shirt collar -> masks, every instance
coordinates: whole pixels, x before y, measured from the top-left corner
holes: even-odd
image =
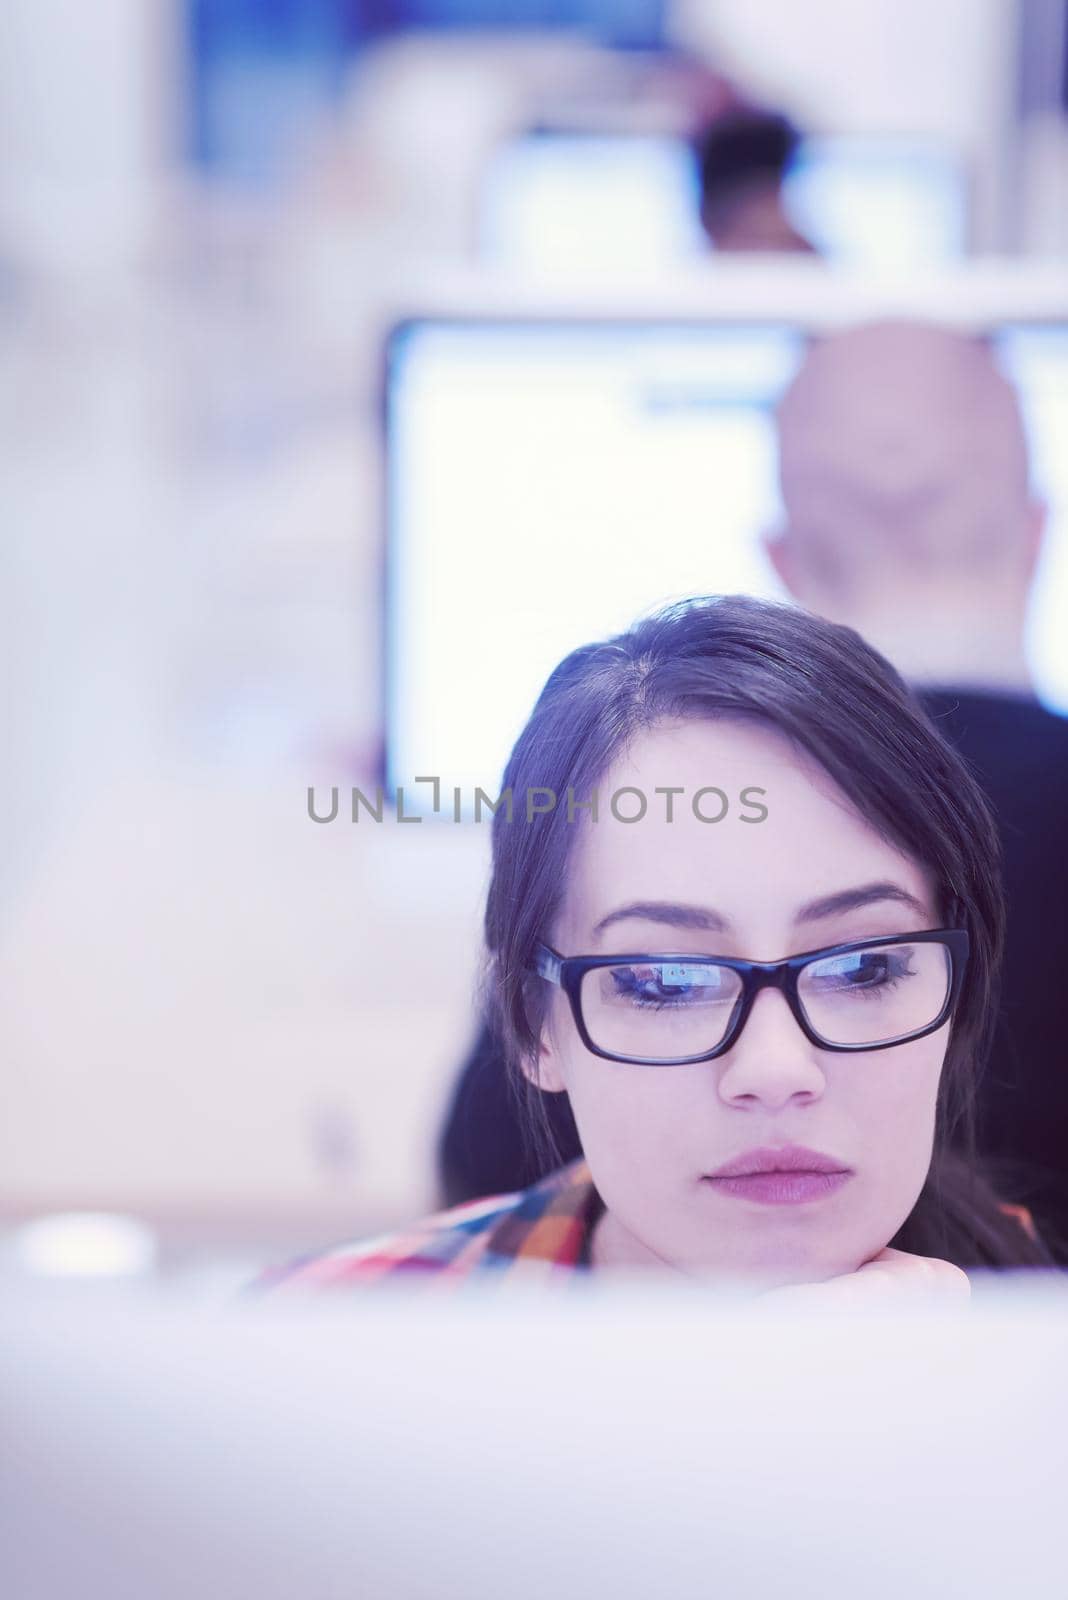
[[[589,1251],[593,1228],[604,1210],[604,1204],[594,1185],[589,1167],[583,1157],[563,1167],[522,1192],[520,1200],[494,1228],[488,1241],[488,1252],[510,1262],[545,1262],[556,1266],[581,1268],[590,1266]]]

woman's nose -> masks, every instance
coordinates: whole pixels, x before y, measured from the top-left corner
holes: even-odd
[[[806,1100],[820,1098],[825,1088],[823,1053],[805,1037],[783,994],[775,989],[764,989],[757,995],[741,1034],[726,1054],[713,1064],[720,1067],[719,1094],[731,1103],[753,1101],[775,1108],[798,1096]]]

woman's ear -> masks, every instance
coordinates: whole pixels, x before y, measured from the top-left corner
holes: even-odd
[[[566,1087],[561,1074],[555,1049],[548,1037],[548,1028],[543,1030],[539,1044],[537,1060],[524,1058],[521,1064],[522,1073],[534,1087],[544,1092],[553,1093],[564,1092]]]

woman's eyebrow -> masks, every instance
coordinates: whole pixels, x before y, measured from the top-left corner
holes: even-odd
[[[611,925],[622,920],[639,919],[683,928],[722,931],[727,931],[731,926],[730,919],[712,909],[665,902],[633,902],[609,913],[596,924],[593,930],[595,936]]]
[[[899,885],[889,881],[879,881],[842,891],[810,901],[800,908],[794,919],[797,924],[815,921],[879,902],[892,901],[907,907],[925,920],[930,916],[929,909],[916,897]]]
[[[879,881],[834,893],[808,902],[801,907],[794,917],[796,925],[816,921],[876,903],[890,901],[907,907],[925,920],[930,916],[927,906],[902,887],[889,881]],[[595,937],[614,923],[630,919],[639,919],[686,929],[729,931],[732,925],[730,918],[712,908],[668,902],[631,902],[607,914],[592,928]]]

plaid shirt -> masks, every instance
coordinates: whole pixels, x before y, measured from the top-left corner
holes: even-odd
[[[445,1284],[478,1273],[491,1272],[559,1280],[590,1268],[589,1246],[593,1228],[604,1208],[584,1159],[576,1160],[522,1191],[478,1199],[431,1215],[407,1230],[341,1246],[267,1272],[255,1287],[269,1289],[278,1286],[317,1289],[366,1283],[407,1273],[436,1274]]]
[[[585,1159],[578,1159],[523,1191],[479,1199],[433,1214],[407,1230],[381,1235],[365,1242],[346,1244],[266,1272],[253,1288],[293,1287],[316,1290],[367,1283],[412,1272],[437,1275],[444,1286],[476,1273],[493,1272],[565,1282],[590,1268],[590,1239],[604,1208]],[[1029,1209],[1005,1203],[1000,1208],[1017,1219],[1030,1237],[1036,1236]]]

